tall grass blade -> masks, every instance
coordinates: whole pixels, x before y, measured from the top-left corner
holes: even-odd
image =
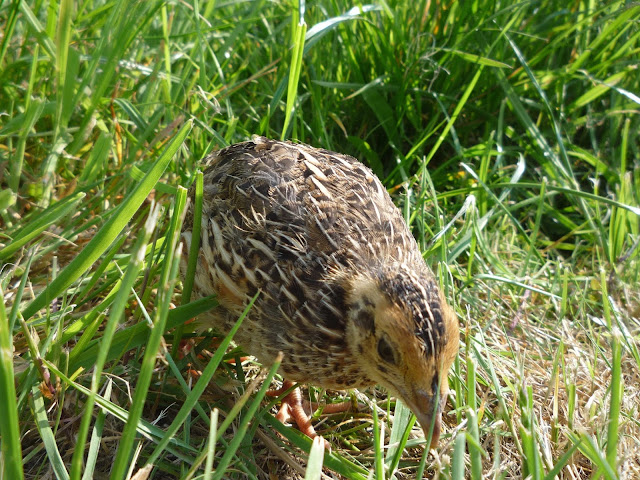
[[[299,22],[295,27],[295,38],[291,55],[291,62],[289,71],[286,106],[285,115],[285,119],[281,135],[281,141],[287,138],[291,121],[294,113],[294,109],[297,97],[298,86],[302,64],[304,49],[305,36],[307,27],[303,17],[300,17]]]
[[[138,379],[134,393],[128,419],[123,431],[122,436],[114,461],[114,466],[110,478],[114,480],[124,479],[135,439],[138,421],[141,419],[144,406],[154,369],[156,357],[164,332],[179,265],[182,247],[178,242],[186,200],[186,191],[182,188],[178,193],[169,231],[171,235],[164,249],[164,262],[159,285],[160,292],[151,330],[142,362]]]
[[[466,437],[463,432],[459,432],[456,436],[454,444],[453,456],[451,462],[451,480],[465,480],[465,455]],[[474,480],[478,480],[474,477],[470,477]]]
[[[157,182],[167,166],[184,141],[191,130],[191,123],[186,123],[171,141],[155,163],[142,180],[133,189],[96,235],[59,275],[26,307],[22,314],[25,319],[29,319],[36,313],[64,291],[98,259],[122,231]]]
[[[144,234],[139,237],[134,247],[131,261],[128,266],[111,309],[102,335],[97,359],[93,371],[91,385],[92,395],[86,400],[83,417],[77,437],[78,445],[73,454],[71,475],[71,479],[80,479],[82,470],[84,446],[93,416],[93,409],[96,396],[101,383],[101,377],[114,334],[129,300],[130,292],[133,287],[144,264],[144,254],[147,244],[156,225],[159,211],[158,207],[152,208],[144,228]]]
[[[322,470],[325,447],[324,440],[321,436],[317,436],[313,441],[307,464],[304,480],[319,480],[322,475]]]
[[[385,470],[387,475],[392,475],[396,470],[398,466],[410,432],[416,420],[410,409],[399,400],[397,400],[395,405],[393,425],[392,425],[388,447],[385,458]],[[424,432],[425,436],[429,438],[429,432]]]
[[[249,313],[259,294],[257,294],[249,303],[230,331],[225,337],[218,347],[215,353],[200,376],[196,384],[188,395],[165,434],[164,438],[156,447],[146,462],[150,465],[157,459],[171,439],[172,439],[202,395],[220,364],[233,337],[241,325],[247,314]],[[224,421],[220,430],[225,426]]]
[[[274,362],[265,378],[262,386],[245,413],[239,424],[235,434],[224,453],[219,463],[213,478],[217,480],[223,478],[228,465],[230,464],[239,446],[247,432],[249,423],[255,416],[262,401],[276,372],[279,367],[282,360],[282,353],[280,353]]]
[[[612,370],[610,392],[609,421],[607,429],[606,460],[613,471],[617,471],[619,431],[621,405],[624,392],[624,386],[622,378],[622,360],[621,333],[617,327],[614,327],[611,337],[611,347],[612,353],[611,366]]]
[[[215,450],[217,433],[218,419],[219,413],[218,409],[212,409],[211,414],[210,428],[207,447],[207,453],[204,471],[203,480],[211,480],[213,471],[213,466],[215,454]]]
[[[32,393],[33,409],[39,434],[45,448],[50,465],[58,480],[68,480],[69,476],[57,445],[55,437],[50,425],[49,419],[45,408],[43,396],[38,386],[33,386]]]
[[[12,238],[11,242],[5,247],[0,250],[0,261],[4,261],[13,255],[21,248],[34,239],[54,223],[63,221],[65,217],[75,211],[80,203],[86,196],[82,191],[69,196],[40,212],[29,222],[21,228],[11,234]]]
[[[3,405],[0,417],[0,437],[2,461],[2,477],[20,480],[24,478],[20,438],[19,419],[16,402],[16,391],[14,382],[13,351],[11,336],[12,331],[9,327],[9,320],[6,315],[2,287],[0,284],[0,405]]]
[[[97,413],[91,436],[90,443],[83,475],[81,480],[92,480],[95,475],[95,470],[96,464],[99,458],[100,449],[103,437],[105,421],[107,413],[106,410],[101,408]],[[113,383],[112,379],[108,379],[105,388],[103,398],[107,399],[111,397]],[[75,447],[83,451],[82,444],[78,442],[77,447]]]

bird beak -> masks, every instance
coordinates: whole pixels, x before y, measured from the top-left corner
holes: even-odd
[[[430,448],[436,448],[441,432],[441,417],[442,405],[445,399],[444,396],[430,394],[421,389],[417,389],[412,392],[411,398],[405,401],[415,415],[424,432],[425,438],[429,439],[429,432],[431,432],[431,439]]]

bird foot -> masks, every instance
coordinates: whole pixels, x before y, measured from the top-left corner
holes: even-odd
[[[312,439],[319,437],[312,424],[310,414],[306,410],[311,412],[312,403],[305,401],[303,402],[300,390],[297,386],[285,396],[276,417],[279,421],[285,424],[292,420],[296,423],[300,431]],[[267,392],[267,395],[274,397],[280,396],[284,392],[290,389],[295,383],[285,380],[282,387],[279,389]],[[331,450],[331,446],[329,442],[324,440],[326,450]],[[334,413],[332,408],[326,413]],[[329,405],[323,410],[326,412]],[[340,412],[345,410],[336,410]],[[350,402],[342,402],[347,404]]]

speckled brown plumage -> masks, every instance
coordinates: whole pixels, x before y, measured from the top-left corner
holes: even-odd
[[[350,156],[311,147],[257,137],[252,141],[237,144],[213,153],[205,159],[202,235],[194,292],[197,296],[216,294],[221,306],[210,313],[209,323],[223,333],[229,330],[252,297],[260,290],[259,297],[234,339],[246,350],[268,366],[280,351],[284,353],[280,371],[288,379],[334,389],[361,387],[379,383],[398,396],[415,412],[424,429],[430,425],[437,398],[447,390],[446,374],[458,350],[458,329],[456,317],[448,306],[399,211],[378,179],[368,168]],[[193,210],[189,208],[182,232],[186,247],[190,246]]]

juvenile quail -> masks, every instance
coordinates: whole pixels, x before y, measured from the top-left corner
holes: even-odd
[[[403,401],[415,414],[426,435],[433,426],[432,447],[436,445],[440,432],[441,405],[448,390],[447,373],[458,352],[459,333],[456,315],[448,305],[400,213],[378,178],[354,157],[304,145],[255,137],[252,141],[236,144],[215,152],[205,158],[202,234],[194,286],[194,296],[216,295],[220,305],[209,313],[207,322],[221,333],[228,332],[255,293],[261,293],[233,339],[247,352],[257,357],[265,366],[273,362],[280,351],[285,354],[279,370],[286,380],[311,384],[330,389],[347,389],[381,384]],[[190,206],[183,226],[184,253],[189,251],[194,208]],[[186,271],[187,253],[183,254],[182,271]],[[293,414],[300,426],[306,421]],[[306,433],[313,435],[307,421]]]

